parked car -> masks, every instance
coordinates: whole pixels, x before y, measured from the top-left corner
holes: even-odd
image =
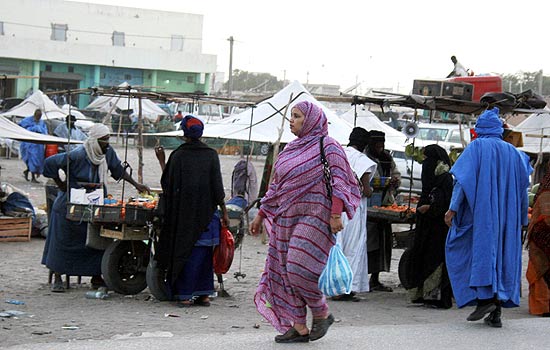
[[[437,144],[444,148],[449,152],[454,148],[464,148],[470,141],[470,127],[464,124],[459,126],[459,124],[439,123],[433,123],[429,124],[425,123],[419,123],[418,125],[419,131],[415,141],[415,146],[424,147],[430,144]],[[461,130],[463,138],[461,140]]]
[[[412,158],[406,156],[404,152],[400,151],[391,151],[393,157],[397,167],[401,174],[401,184],[398,192],[407,193],[411,190],[410,186],[411,176],[412,173],[412,179],[413,183],[411,192],[415,194],[420,194],[422,189],[421,177],[421,173],[422,165],[414,160],[414,165]]]

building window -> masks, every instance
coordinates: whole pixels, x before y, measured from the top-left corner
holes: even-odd
[[[68,66],[68,72],[70,73],[74,73],[74,66]]]
[[[67,41],[67,35],[68,25],[66,24],[58,24],[52,23],[52,27],[51,40],[60,41]]]
[[[0,22],[0,35],[4,35],[4,22]]]
[[[127,81],[132,79],[132,78],[131,74],[124,74],[124,79],[127,80]]]
[[[114,31],[112,36],[113,46],[125,46],[125,34],[124,32],[120,32]]]
[[[187,79],[186,79],[188,83],[195,83],[195,77],[193,76],[187,76]]]
[[[45,67],[45,71],[50,72],[52,71],[52,66],[50,65],[46,65]]]
[[[182,51],[183,49],[183,40],[184,40],[183,36],[179,35],[172,35],[171,38],[171,50],[174,51]]]

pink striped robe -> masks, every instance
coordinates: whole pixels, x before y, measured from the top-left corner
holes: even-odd
[[[333,139],[327,136],[327,120],[323,111],[318,107],[308,102],[300,102],[294,107],[300,109],[306,117],[299,137],[287,145],[275,163],[273,181],[262,202],[261,209],[266,216],[265,224],[269,235],[269,244],[265,268],[255,295],[255,302],[258,312],[270,322],[279,332],[284,333],[295,323],[306,323],[306,305],[310,308],[314,317],[323,317],[328,310],[325,298],[318,288],[318,279],[326,263],[330,249],[335,243],[335,237],[330,232],[329,224],[331,209],[331,203],[327,196],[320,155],[320,136],[326,136],[324,140],[325,154],[331,168],[333,196],[340,198],[344,204],[344,211],[351,220],[360,201],[359,189],[342,147]]]

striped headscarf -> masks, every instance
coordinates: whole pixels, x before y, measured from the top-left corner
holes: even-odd
[[[332,176],[332,185],[333,195],[341,199],[344,203],[344,209],[350,220],[353,215],[361,197],[353,172],[350,167],[343,149],[339,143],[328,135],[328,122],[324,111],[316,105],[307,101],[303,101],[293,106],[303,112],[305,116],[302,128],[297,139],[290,142],[279,155],[274,167],[278,181],[272,184],[262,203],[268,206],[280,206],[277,212],[282,212],[292,205],[294,199],[299,200],[311,192],[320,191],[326,192],[323,177],[323,167],[320,160],[320,137],[325,135],[324,142],[325,154],[330,165]]]

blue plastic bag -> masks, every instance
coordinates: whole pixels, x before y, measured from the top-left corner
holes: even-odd
[[[320,276],[318,286],[324,295],[329,296],[336,296],[351,293],[353,274],[349,263],[342,250],[340,245],[337,243],[330,250],[326,266]]]

